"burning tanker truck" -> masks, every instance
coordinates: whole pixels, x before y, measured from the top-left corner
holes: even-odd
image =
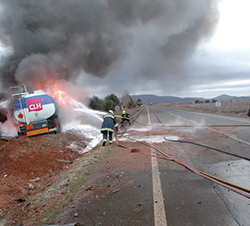
[[[56,106],[52,98],[47,94],[41,90],[31,91],[33,92],[27,92],[26,86],[25,84],[21,84],[17,86],[10,87],[9,91],[11,99],[12,109],[14,114],[14,118],[18,128],[18,137],[27,137],[36,135],[40,134],[51,133],[51,132],[58,133],[60,132],[60,126],[58,117],[56,113]]]

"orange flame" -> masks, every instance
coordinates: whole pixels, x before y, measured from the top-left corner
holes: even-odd
[[[52,97],[52,98],[56,98],[58,102],[58,104],[62,106],[62,105],[66,105],[67,101],[68,103],[69,97],[66,92],[60,89],[58,89],[57,84],[52,87],[48,87],[46,93]]]
[[[67,93],[61,90],[58,90],[54,92],[52,96],[52,97],[57,99],[59,104],[62,105],[66,105],[66,100],[65,102],[66,97],[65,94]]]

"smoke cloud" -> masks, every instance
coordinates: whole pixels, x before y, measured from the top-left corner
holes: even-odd
[[[2,57],[0,65],[0,71],[2,90],[13,84],[20,83],[25,83],[30,90],[58,80],[74,81],[83,73],[97,77],[102,77],[123,67],[125,61],[130,63],[125,71],[134,77],[142,77],[146,79],[178,77],[185,74],[185,60],[192,56],[198,44],[212,34],[218,19],[217,0],[103,0],[0,0],[0,41],[8,51]],[[121,74],[117,73],[116,79],[120,79]]]

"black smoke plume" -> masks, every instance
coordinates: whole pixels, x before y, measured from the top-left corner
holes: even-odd
[[[218,19],[216,4],[216,0],[85,0],[0,0],[0,40],[6,51],[1,60],[0,71],[2,90],[15,83],[24,83],[30,88],[40,88],[47,84],[59,80],[74,81],[82,72],[99,77],[103,77],[111,71],[120,67],[124,59],[129,56],[136,43],[140,45],[143,50],[141,54],[137,53],[141,63],[134,73],[145,77],[162,76],[173,76],[177,74],[183,69],[182,62],[190,57],[199,42],[211,35]]]

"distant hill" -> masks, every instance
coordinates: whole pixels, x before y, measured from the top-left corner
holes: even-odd
[[[227,95],[225,94],[215,97],[211,99],[207,99],[200,97],[189,97],[183,98],[172,96],[160,96],[148,94],[144,94],[146,95],[131,95],[134,101],[137,101],[137,99],[141,99],[141,100],[143,104],[158,103],[194,103],[196,100],[203,101],[207,100],[212,101],[212,99],[224,102],[222,101],[233,101],[250,100],[250,96],[243,96],[239,97]]]
[[[239,96],[241,97],[227,95],[225,94],[218,96],[212,99],[215,99],[219,101],[239,101],[250,100],[250,96]]]

